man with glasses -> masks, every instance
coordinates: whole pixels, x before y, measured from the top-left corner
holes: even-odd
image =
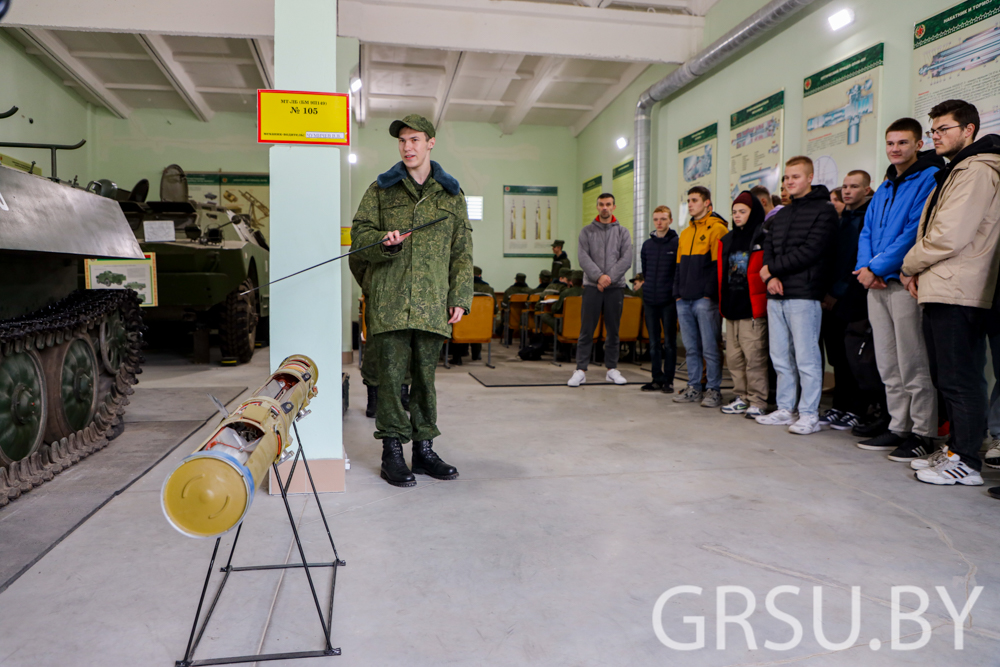
[[[987,382],[985,377],[987,317],[992,306],[1000,258],[996,250],[1000,236],[1000,137],[992,133],[976,141],[980,120],[976,107],[962,100],[948,100],[933,107],[929,113],[933,125],[930,134],[938,155],[950,161],[935,177],[937,184],[924,209],[915,244],[905,256],[901,270],[901,282],[922,305],[924,334],[933,382],[941,394],[951,425],[949,446],[927,458],[911,461],[919,481],[941,485],[982,485],[980,449],[986,428]]]
[[[874,422],[856,427],[854,434],[863,438],[856,445],[864,450],[889,452],[890,460],[907,461],[926,455],[935,449],[930,443],[938,428],[936,392],[932,383],[922,328],[920,308],[900,282],[899,271],[905,255],[914,244],[924,205],[936,185],[935,176],[946,163],[932,150],[922,151],[922,125],[913,118],[901,118],[890,124],[885,133],[885,149],[890,165],[867,210],[858,243],[858,258],[854,273],[867,292],[868,312],[873,335],[877,366],[885,388],[889,415]]]

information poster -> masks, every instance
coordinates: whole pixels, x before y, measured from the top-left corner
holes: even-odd
[[[758,185],[763,185],[772,193],[778,192],[783,163],[782,154],[783,110],[784,90],[772,95],[732,114],[730,120],[731,133],[729,195],[729,202],[713,201],[716,210],[729,210],[731,202],[741,191],[750,189]]]
[[[598,196],[602,193],[602,175],[597,175],[583,183],[582,192],[582,222],[583,226],[590,224],[597,216],[596,204]]]
[[[114,259],[85,259],[85,285],[87,289],[131,289],[137,292],[141,307],[153,307],[158,305],[155,253],[144,253],[145,259],[140,260]]]
[[[676,212],[676,219],[682,221],[688,219],[686,199],[687,193],[692,187],[701,186],[708,188],[714,199],[716,194],[716,169],[715,157],[718,145],[718,123],[710,125],[679,139],[678,146],[679,172],[680,176],[678,193],[680,198],[680,205]]]
[[[615,198],[616,209],[614,215],[621,225],[630,230],[634,230],[634,159],[631,158],[613,168],[612,175],[612,193]]]
[[[960,99],[973,103],[978,109],[981,121],[979,136],[1000,131],[1000,25],[1000,0],[968,0],[916,24],[914,30],[914,51],[912,65],[914,99],[914,117],[930,130],[930,120],[927,115],[932,106],[949,99]]]
[[[32,173],[41,176],[43,175],[42,168],[34,163],[24,161],[0,153],[0,164],[9,167],[28,173]]]
[[[252,227],[261,231],[269,242],[269,175],[265,173],[229,173],[217,172],[187,172],[189,196],[193,201],[215,203],[236,213],[242,213],[250,216]]]
[[[505,185],[503,201],[505,215],[504,232],[504,257],[552,257],[551,243],[558,238],[558,188],[546,186],[525,186]]]
[[[814,161],[815,183],[824,185],[831,190],[842,185],[844,176],[851,170],[862,169],[874,176],[876,160],[876,149],[880,146],[877,107],[879,101],[884,45],[879,44],[804,79],[803,86],[804,145],[806,154]]]
[[[281,90],[258,90],[258,143],[273,143],[350,146],[350,126],[349,95],[344,93],[333,93]]]

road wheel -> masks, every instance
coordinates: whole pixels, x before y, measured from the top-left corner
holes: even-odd
[[[257,291],[242,294],[256,287],[251,280],[247,279],[235,290],[229,293],[223,306],[219,329],[221,350],[223,359],[235,359],[240,363],[248,363],[254,354],[258,319],[257,308]]]
[[[53,442],[83,429],[91,423],[97,408],[99,377],[97,354],[89,337],[80,335],[56,347],[46,349],[41,356],[45,376],[48,405],[48,417],[45,435],[46,442]]]
[[[0,359],[0,462],[5,465],[24,459],[36,451],[42,443],[47,419],[47,400],[42,365],[37,352],[27,350]]]
[[[127,351],[129,345],[126,328],[122,320],[119,310],[116,309],[101,321],[100,325],[99,338],[101,358],[105,371],[112,375],[117,374],[123,358]]]

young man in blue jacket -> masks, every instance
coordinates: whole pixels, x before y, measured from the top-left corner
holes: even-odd
[[[654,230],[641,247],[642,274],[644,278],[642,295],[644,315],[648,332],[652,370],[652,381],[642,386],[641,391],[660,391],[672,394],[676,367],[677,311],[673,293],[674,276],[677,264],[678,234],[671,228],[672,216],[669,207],[661,205],[656,207],[653,213]],[[659,344],[662,335],[666,344]]]
[[[900,282],[899,272],[905,255],[915,243],[924,205],[936,186],[935,176],[945,163],[933,150],[922,152],[922,126],[913,118],[903,118],[891,123],[886,132],[886,152],[891,164],[883,182],[869,204],[859,242],[856,274],[859,281],[868,291],[868,313],[873,332],[877,365],[885,388],[890,420],[889,431],[858,443],[861,449],[889,452],[890,461],[909,461],[926,455],[937,449],[930,440],[936,437],[938,428],[937,395],[932,382],[928,356],[923,333],[920,307]]]

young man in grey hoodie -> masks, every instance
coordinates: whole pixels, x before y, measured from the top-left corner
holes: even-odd
[[[584,273],[581,324],[577,350],[577,368],[567,384],[575,388],[586,381],[585,375],[592,350],[594,331],[603,312],[607,334],[605,345],[606,380],[618,384],[626,384],[626,380],[617,369],[619,350],[619,330],[626,284],[625,275],[632,263],[632,242],[628,230],[621,226],[614,216],[615,200],[611,193],[602,193],[597,200],[597,218],[581,230],[578,245],[578,261]]]

